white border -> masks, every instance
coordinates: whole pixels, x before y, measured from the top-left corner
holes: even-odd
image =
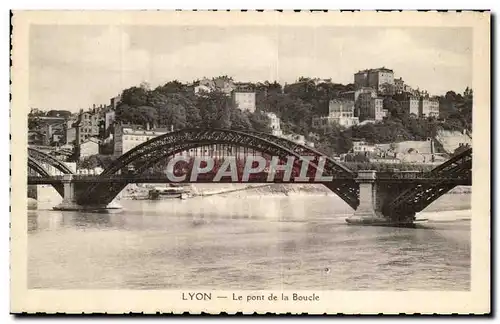
[[[164,1],[152,1],[144,0],[139,2],[126,0],[120,1],[113,4],[106,4],[102,1],[90,0],[85,1],[80,0],[69,3],[62,1],[32,1],[20,0],[18,1],[4,1],[0,3],[3,14],[3,43],[6,48],[1,53],[6,57],[3,57],[2,89],[5,93],[5,106],[9,108],[9,66],[4,62],[8,62],[9,38],[9,8],[22,9],[46,9],[50,8],[63,9],[81,9],[85,8],[94,9],[106,9],[141,8],[174,8],[178,9],[201,8],[207,4],[202,1],[169,1],[167,6]],[[377,1],[375,7],[372,1],[348,1],[336,1],[335,5],[341,8],[351,8],[370,9],[374,7],[380,9],[389,9],[396,8],[407,9],[420,8],[424,9],[449,8],[475,8],[480,9],[491,8],[494,12],[498,12],[500,2],[491,0],[462,1],[457,0],[446,3],[426,0],[413,3],[406,1]],[[291,0],[284,3],[256,0],[247,2],[240,2],[236,6],[234,1],[210,1],[210,8],[228,8],[232,7],[253,8],[280,8],[287,9],[304,7],[304,3],[310,8],[327,8],[333,6],[332,2],[310,0],[306,2]],[[2,277],[5,281],[2,287],[9,287],[9,268],[5,265],[9,264],[8,243],[9,230],[8,223],[8,217],[4,217],[2,225],[0,229],[5,247],[0,251],[3,262]],[[4,108],[0,113],[5,114],[0,117],[0,128],[4,133],[0,140],[0,147],[3,151],[10,152],[10,147],[7,138],[9,128],[8,109]],[[0,162],[3,167],[4,172],[0,174],[0,183],[4,194],[0,197],[4,200],[5,211],[10,203],[8,196],[9,182],[6,171],[8,166],[7,155]],[[13,317],[8,315],[9,309],[9,289],[1,289],[2,313],[2,323],[9,323],[13,321]],[[499,93],[500,87],[497,83],[493,93]],[[496,113],[495,122],[499,123],[500,117]],[[500,194],[496,193],[495,200],[500,199]],[[92,319],[98,322],[103,322],[108,320]],[[495,34],[495,45],[498,40]],[[335,320],[344,320],[342,317]],[[493,309],[498,309],[497,304]]]

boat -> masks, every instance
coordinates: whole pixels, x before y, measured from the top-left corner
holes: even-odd
[[[166,187],[162,188],[154,188],[150,190],[148,194],[148,198],[151,200],[155,200],[170,199],[175,198],[186,199],[189,192],[189,189],[187,189],[183,187]],[[182,198],[184,194],[186,198]]]

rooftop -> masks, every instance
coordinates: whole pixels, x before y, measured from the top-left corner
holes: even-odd
[[[127,124],[123,124],[122,127],[124,133],[127,132],[127,133],[132,132],[142,132],[143,134],[150,133],[167,133],[172,131],[172,128],[164,127],[155,127],[147,129],[147,127],[141,125]]]
[[[345,104],[354,104],[354,101],[352,100],[341,98],[335,98],[337,99],[333,99],[329,101],[330,104],[334,103]]]
[[[393,73],[393,71],[394,70],[390,69],[384,67],[380,67],[382,68],[369,69],[361,70],[356,73],[360,73],[375,72],[388,72]]]

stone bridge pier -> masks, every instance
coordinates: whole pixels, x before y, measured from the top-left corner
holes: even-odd
[[[384,205],[394,199],[404,190],[408,189],[407,185],[400,183],[387,183],[377,182],[377,172],[372,170],[360,170],[355,181],[359,184],[359,205],[352,216],[346,219],[346,222],[350,224],[367,225],[407,225],[412,224],[415,219],[415,213],[407,215],[400,215],[392,214],[384,209]]]
[[[113,209],[119,209],[119,206],[101,205],[81,205],[77,203],[77,198],[87,190],[89,184],[83,183],[77,183],[73,181],[74,174],[65,174],[62,179],[63,187],[63,201],[57,206],[53,207],[54,210],[75,211],[95,211]]]

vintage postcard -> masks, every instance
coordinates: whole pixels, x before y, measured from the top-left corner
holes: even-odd
[[[488,314],[490,309],[490,12],[333,12],[15,11],[12,18],[11,187],[11,313],[203,313],[414,314]]]

